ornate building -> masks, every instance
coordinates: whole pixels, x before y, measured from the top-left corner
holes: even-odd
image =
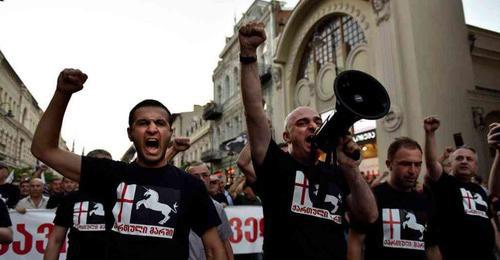
[[[174,121],[172,126],[173,132],[173,137],[179,136],[188,137],[190,138],[191,146],[188,150],[178,155],[174,158],[173,163],[176,167],[181,167],[188,163],[196,161],[201,161],[204,154],[212,150],[212,144],[210,141],[209,136],[210,122],[203,120],[202,115],[205,106],[195,105],[194,104],[193,111],[178,113],[174,114]]]
[[[272,101],[273,110],[272,117],[273,122],[283,122],[287,113],[297,106],[306,105],[314,107],[321,113],[327,113],[334,107],[335,99],[332,86],[337,72],[347,69],[355,69],[367,72],[380,80],[389,93],[392,103],[389,114],[376,122],[376,140],[374,144],[376,161],[384,162],[388,145],[397,136],[409,136],[423,143],[424,137],[422,122],[427,115],[438,115],[442,120],[441,128],[437,133],[438,147],[443,148],[448,145],[453,145],[453,133],[461,133],[466,143],[476,147],[481,161],[480,172],[485,175],[491,162],[491,156],[485,138],[488,123],[500,120],[500,34],[466,25],[461,1],[363,0],[302,0],[296,6],[279,39],[273,65],[275,91]],[[283,132],[282,125],[275,123],[276,133]],[[383,163],[376,163],[382,171]],[[375,137],[375,131],[368,136]]]
[[[35,166],[37,162],[36,158],[31,154],[30,149],[34,132],[43,112],[36,101],[22,81],[13,69],[1,51],[0,52],[0,160],[12,166],[21,167]],[[60,139],[60,146],[67,150],[64,140]]]
[[[246,131],[246,127],[240,91],[239,50],[237,30],[241,25],[251,21],[258,21],[264,23],[267,36],[267,40],[265,45],[259,47],[258,51],[259,71],[266,106],[266,110],[269,115],[273,114],[273,103],[269,102],[273,98],[272,61],[277,42],[277,37],[282,30],[291,11],[282,9],[283,3],[276,1],[269,2],[257,0],[248,9],[238,23],[234,26],[235,32],[231,37],[226,38],[226,44],[221,52],[218,64],[213,73],[214,91],[214,102],[207,106],[203,114],[203,119],[212,121],[209,133],[211,142],[213,145],[212,149],[202,157],[203,161],[213,163],[216,169],[232,171],[231,170],[236,168],[235,162],[237,158],[237,154],[230,152],[220,150],[219,148],[222,143],[227,142],[241,135]]]

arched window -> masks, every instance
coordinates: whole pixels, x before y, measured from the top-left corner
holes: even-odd
[[[238,67],[234,67],[233,71],[234,85],[236,89],[235,93],[236,91],[237,93],[237,89],[240,85],[239,72]]]
[[[362,30],[358,23],[350,16],[336,14],[325,19],[319,22],[311,35],[303,55],[300,66],[297,81],[303,78],[309,78],[310,72],[314,75],[327,63],[331,63],[335,64],[337,69],[344,69],[344,63],[350,51],[360,43],[366,43],[366,39]]]
[[[23,110],[22,117],[21,121],[24,126],[25,122],[27,115],[27,108],[24,108]]]
[[[226,97],[225,95],[225,100],[229,99],[229,97],[231,97],[233,93],[230,83],[230,80],[228,75],[227,74],[224,81],[224,85],[225,91],[224,90]]]
[[[216,103],[220,103],[219,104],[223,102],[223,95],[222,90],[223,92],[221,85],[217,85],[216,92]]]

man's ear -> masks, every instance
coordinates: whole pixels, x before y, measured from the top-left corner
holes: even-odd
[[[129,127],[128,126],[127,131],[128,137],[130,141],[134,141],[132,139],[131,132],[131,128]]]
[[[283,134],[283,139],[286,143],[290,143],[291,139],[290,141],[290,135],[288,131],[284,131]]]
[[[391,171],[392,170],[391,167],[391,161],[387,160],[386,159],[386,163],[385,161],[387,168]]]

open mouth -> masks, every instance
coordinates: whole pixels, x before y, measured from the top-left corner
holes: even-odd
[[[159,141],[156,139],[147,139],[145,143],[146,150],[152,152],[156,151],[159,147]]]
[[[311,136],[307,136],[305,139],[306,142],[308,143],[312,143],[314,135],[309,135]]]

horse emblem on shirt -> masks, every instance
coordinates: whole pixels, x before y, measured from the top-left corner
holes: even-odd
[[[158,222],[158,223],[163,225],[164,224],[170,219],[170,216],[171,212],[177,213],[176,209],[178,208],[177,202],[174,203],[173,208],[166,204],[160,203],[159,200],[159,194],[154,190],[145,188],[146,192],[142,195],[146,198],[141,200],[136,203],[136,210],[140,209],[141,205],[148,209],[161,212],[161,213],[164,217],[163,219]]]
[[[89,212],[89,216],[95,215],[100,216],[104,216],[105,214],[104,209],[102,204],[98,203],[96,204],[94,204],[93,209]]]
[[[421,240],[423,239],[424,231],[425,231],[425,227],[417,222],[416,216],[412,213],[411,212],[407,212],[405,219],[405,220],[402,224],[403,228],[409,228],[417,231],[421,234],[419,238]]]

